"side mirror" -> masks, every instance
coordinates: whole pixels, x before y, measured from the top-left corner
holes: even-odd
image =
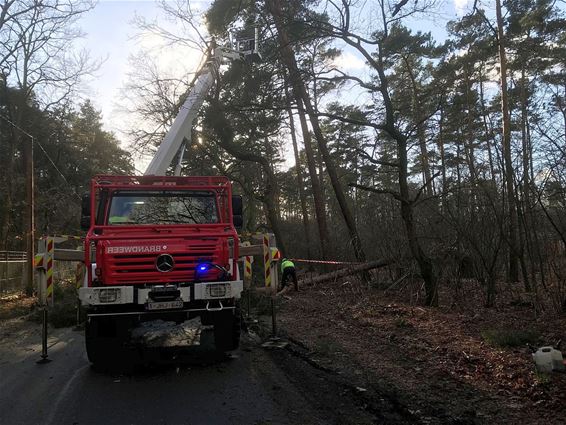
[[[89,215],[85,216],[84,215],[81,217],[80,224],[82,230],[87,230],[87,232],[90,228],[90,224],[91,218]]]
[[[239,230],[243,227],[243,200],[241,195],[232,195],[232,212],[233,216],[232,218],[234,227]]]
[[[243,200],[241,195],[233,195],[232,198],[232,213],[234,216],[239,215],[241,216],[243,213]]]
[[[91,198],[90,193],[86,193],[82,195],[81,202],[81,216],[80,225],[82,230],[89,230],[90,226],[91,206]]]
[[[242,228],[243,224],[243,219],[242,215],[236,215],[234,216],[233,217],[233,223],[235,228],[239,230]]]
[[[91,198],[90,193],[86,193],[82,195],[81,202],[81,216],[90,216],[91,214]]]

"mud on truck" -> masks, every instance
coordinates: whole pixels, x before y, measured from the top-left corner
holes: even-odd
[[[114,361],[118,353],[139,353],[130,343],[131,331],[145,322],[160,319],[178,323],[198,317],[203,325],[213,325],[215,347],[219,351],[228,351],[238,348],[240,333],[240,312],[238,302],[243,288],[238,269],[238,236],[235,227],[241,225],[242,204],[240,197],[233,197],[229,180],[223,177],[98,176],[92,180],[90,193],[83,197],[81,224],[89,230],[85,240],[85,258],[86,272],[85,285],[79,289],[79,297],[87,312],[86,331],[86,349],[89,360],[95,365],[103,366]]]

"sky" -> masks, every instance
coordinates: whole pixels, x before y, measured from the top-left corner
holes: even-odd
[[[128,57],[138,49],[138,42],[132,39],[136,32],[130,23],[136,13],[141,15],[153,16],[156,12],[156,8],[153,2],[147,1],[100,1],[93,10],[85,14],[78,24],[85,33],[85,37],[79,44],[90,52],[91,58],[104,61],[89,83],[89,90],[85,93],[103,113],[103,119],[107,129],[113,129],[112,111],[114,107],[114,103],[119,97],[121,88],[125,80],[128,69]]]
[[[158,20],[160,24],[169,25],[157,3],[153,0],[99,0],[95,8],[84,15],[78,23],[85,35],[78,45],[90,52],[91,58],[102,61],[101,66],[90,80],[84,94],[101,111],[105,130],[116,132],[119,138],[124,139],[120,132],[126,129],[128,119],[120,110],[120,106],[123,101],[123,89],[128,78],[128,71],[132,70],[128,59],[142,50],[150,49],[159,59],[160,66],[167,72],[174,74],[189,72],[196,67],[200,60],[200,54],[196,51],[189,52],[185,49],[167,48],[160,47],[160,41],[154,36],[139,36],[140,30],[132,23],[135,17],[140,16],[150,21]],[[472,0],[447,0],[444,12],[434,21],[416,21],[408,24],[416,30],[431,31],[436,39],[442,39],[445,35],[444,27],[447,20],[456,18],[467,10]],[[341,67],[360,72],[365,68],[363,60],[354,51],[347,51],[337,61]],[[190,1],[201,10],[205,9],[210,0]]]
[[[93,77],[88,82],[88,87],[85,93],[102,112],[104,125],[107,130],[118,131],[122,128],[119,108],[122,97],[122,90],[128,78],[127,73],[133,69],[129,63],[129,58],[144,49],[153,48],[157,45],[155,40],[148,36],[136,37],[140,32],[133,23],[134,16],[141,16],[149,20],[164,20],[163,13],[156,3],[151,0],[124,0],[120,1],[100,0],[92,11],[86,13],[78,23],[85,34],[79,45],[88,50],[93,60],[101,60],[102,64]],[[188,58],[184,50],[167,49],[160,53],[161,57],[166,56],[166,62],[194,62],[199,60],[198,56]]]

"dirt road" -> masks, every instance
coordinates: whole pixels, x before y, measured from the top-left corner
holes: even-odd
[[[129,374],[98,373],[91,369],[84,351],[84,339],[82,333],[66,328],[53,331],[49,340],[51,364],[36,365],[40,351],[38,326],[22,320],[14,320],[0,328],[0,424],[271,424],[375,423],[380,415],[366,410],[353,393],[347,390],[337,378],[313,366],[289,350],[266,351],[254,338],[245,337],[241,348],[230,358],[212,359],[210,350],[202,349],[182,364],[146,369]],[[404,418],[391,416],[388,423],[405,423]]]

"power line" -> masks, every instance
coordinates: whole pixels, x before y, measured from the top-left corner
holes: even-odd
[[[75,188],[71,185],[67,179],[59,169],[38,140],[34,139],[32,139],[40,148],[56,170],[61,176],[65,182],[69,187],[72,191],[75,196],[79,199],[81,199],[80,195],[76,192]]]
[[[24,130],[20,127],[4,116],[2,115],[0,115],[0,117],[17,129],[29,137],[30,137],[33,141],[34,137],[26,131]]]
[[[79,199],[81,199],[80,195],[75,191],[75,189],[69,182],[65,176],[60,170],[42,145],[36,138],[20,127],[4,116],[0,114],[0,118],[4,119],[4,120],[24,134],[31,138],[32,143],[36,143],[52,165],[72,191],[75,196]]]

